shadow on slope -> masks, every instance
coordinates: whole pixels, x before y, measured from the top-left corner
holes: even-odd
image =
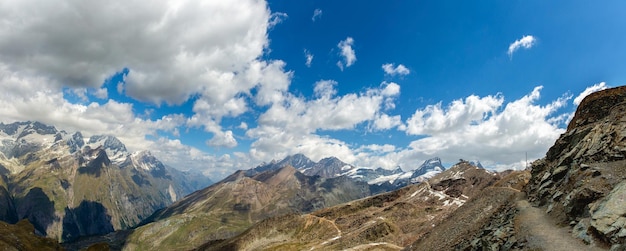
[[[65,208],[65,216],[63,219],[63,229],[62,238],[66,241],[70,241],[82,236],[100,235],[113,232],[114,228],[111,222],[111,216],[109,215],[107,210],[101,203],[92,201],[82,201],[78,207],[70,209],[71,208]]]

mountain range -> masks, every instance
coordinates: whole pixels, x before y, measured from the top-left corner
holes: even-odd
[[[309,176],[317,175],[326,178],[330,178],[344,176],[355,180],[367,182],[370,186],[370,190],[375,194],[394,190],[413,183],[417,183],[431,177],[445,170],[440,158],[436,157],[427,160],[418,167],[413,170],[405,171],[400,167],[391,170],[378,167],[376,169],[361,167],[357,167],[343,162],[335,157],[330,157],[322,159],[318,162],[314,162],[302,154],[297,154],[285,157],[283,160],[262,164],[245,172],[249,176],[264,171],[277,169],[287,165],[292,166],[302,173]]]
[[[413,171],[357,168],[332,157],[315,162],[302,155],[293,155],[281,160],[263,164],[249,170],[235,172],[224,180],[190,194],[146,218],[138,227],[101,236],[81,239],[75,246],[64,244],[70,250],[89,247],[131,250],[461,250],[626,250],[626,87],[618,87],[590,94],[581,102],[567,128],[542,159],[533,162],[527,170],[495,172],[482,169],[479,162],[462,161],[445,170],[438,159],[429,160]],[[108,226],[101,223],[117,217],[116,207],[109,207],[105,200],[96,203],[80,193],[81,189],[66,189],[77,186],[86,189],[77,179],[89,179],[91,186],[97,186],[99,181],[106,184],[104,191],[114,191],[109,184],[94,177],[112,177],[106,182],[117,182],[116,186],[143,183],[142,179],[128,181],[122,176],[134,173],[114,170],[136,170],[153,186],[162,175],[154,176],[151,171],[158,167],[140,161],[132,153],[126,158],[112,158],[122,164],[115,164],[107,155],[117,156],[113,148],[108,154],[101,138],[96,145],[75,147],[74,154],[55,157],[58,152],[71,151],[74,135],[44,139],[36,135],[49,135],[50,129],[43,127],[24,134],[24,129],[3,131],[2,151],[3,155],[0,184],[0,217],[14,219],[26,219],[14,225],[0,224],[0,232],[15,231],[10,239],[0,235],[0,247],[19,249],[24,245],[53,249],[59,248],[54,240],[33,236],[32,232],[51,234],[59,224],[87,232],[92,230],[90,225],[76,223],[79,218],[95,219],[94,224],[101,229]],[[84,198],[79,207],[62,204],[58,194],[69,197],[71,190],[74,197]],[[377,193],[372,185],[397,184],[407,183],[393,191]],[[58,208],[66,209],[62,222],[55,217],[63,213],[43,214]],[[149,201],[153,194],[146,193],[135,200]],[[56,184],[51,189],[40,184]]]
[[[9,124],[0,124],[0,206],[0,220],[11,223],[24,219],[28,219],[38,234],[46,236],[62,241],[73,240],[81,236],[102,234],[134,226],[157,210],[210,183],[209,179],[203,176],[179,171],[166,166],[148,151],[129,153],[122,142],[110,135],[95,135],[85,139],[80,132],[68,133],[38,122],[17,122]]]

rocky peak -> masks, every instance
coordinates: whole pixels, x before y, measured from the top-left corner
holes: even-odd
[[[109,135],[94,135],[89,138],[89,140],[87,144],[95,144],[103,146],[104,148],[105,149],[113,151],[122,151],[126,152],[127,150],[125,146],[120,140],[113,136]]]
[[[607,117],[608,117],[612,110],[620,104],[626,101],[626,86],[621,86],[592,93],[584,98],[579,105],[574,117],[568,126],[567,130],[568,132],[578,127],[581,127],[591,123],[598,122]]]
[[[336,177],[341,175],[348,170],[356,168],[353,166],[349,165],[335,157],[329,157],[322,159],[312,167],[309,169],[303,170],[303,174],[311,176],[314,175],[318,175],[325,178],[329,178]]]
[[[132,153],[130,157],[135,168],[139,168],[148,171],[158,169],[164,169],[164,167],[163,163],[154,156],[152,154],[150,151],[144,150],[145,151],[140,151]]]
[[[296,154],[287,157],[280,162],[283,163],[288,164],[296,168],[305,168],[309,167],[315,163],[303,154]]]
[[[10,136],[14,136],[17,138],[19,138],[35,133],[42,135],[55,134],[59,131],[53,126],[49,126],[39,122],[25,121],[27,122],[15,122],[10,124],[6,124],[0,123],[0,131],[1,131]]]
[[[114,163],[119,164],[123,163],[127,158],[129,154],[124,144],[120,140],[113,136],[109,135],[92,135],[87,143],[92,148],[96,148],[100,146],[106,151],[109,157]]]
[[[72,153],[77,151],[78,150],[82,149],[82,148],[85,144],[83,136],[80,132],[75,132],[67,141],[67,145],[69,146],[70,150]]]
[[[445,170],[446,170],[442,163],[440,158],[438,157],[433,157],[433,158],[426,160],[416,169],[413,172],[412,178],[415,178],[426,174],[429,172],[441,172]]]

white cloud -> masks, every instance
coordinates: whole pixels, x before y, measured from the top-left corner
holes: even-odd
[[[232,148],[236,146],[237,146],[237,141],[234,139],[232,131],[228,130],[229,131],[221,132],[222,131],[215,132],[215,135],[211,139],[207,141],[207,145],[214,147],[223,147]]]
[[[511,56],[512,58],[513,53],[519,49],[522,48],[529,49],[536,44],[537,39],[531,35],[526,35],[510,44],[507,52],[510,58]]]
[[[312,20],[314,22],[321,17],[323,13],[321,9],[315,9],[313,13]]]
[[[313,58],[314,58],[314,55],[310,53],[311,52],[305,49],[304,51],[305,59],[305,64],[307,67],[311,67]]]
[[[483,164],[516,167],[525,157],[526,152],[530,158],[535,159],[542,157],[547,150],[564,130],[552,119],[560,115],[555,114],[558,109],[564,106],[571,97],[565,96],[543,106],[534,103],[539,99],[542,87],[538,86],[531,93],[519,99],[504,104],[504,99],[501,95],[481,97],[472,95],[462,100],[455,100],[444,109],[440,104],[417,110],[407,121],[406,133],[410,135],[422,135],[423,138],[413,141],[406,150],[399,152],[397,158],[401,163],[413,158],[419,158],[423,159],[429,156],[439,156],[445,159],[454,160],[459,158],[470,159],[479,159]]]
[[[273,13],[270,15],[269,24],[269,28],[271,28],[282,22],[288,18],[288,16],[286,13],[276,12],[277,13]]]
[[[376,152],[387,153],[392,152],[396,150],[396,147],[392,145],[388,144],[380,145],[375,144],[371,144],[369,145],[365,145],[358,148],[360,149],[357,149],[357,152],[369,151]]]
[[[226,87],[231,83],[212,81],[211,77],[241,71],[258,59],[268,45],[267,30],[271,23],[285,17],[278,13],[273,19],[265,1],[246,0],[224,1],[184,1],[173,3],[169,1],[111,1],[86,4],[68,0],[52,3],[45,1],[14,1],[4,2],[0,12],[0,61],[11,66],[11,70],[25,75],[42,76],[59,86],[99,88],[107,78],[126,67],[130,70],[126,80],[126,94],[143,101],[177,103],[185,101],[190,95],[215,86]],[[248,85],[233,87],[239,91],[249,90]],[[140,15],[134,10],[141,10]]]
[[[374,120],[373,129],[376,130],[387,130],[402,125],[401,116],[399,115],[394,116],[390,116],[386,114],[381,114]]]
[[[594,85],[586,88],[586,89],[575,98],[574,97],[573,104],[574,104],[578,106],[582,101],[585,97],[594,92],[596,92],[602,90],[609,88],[608,87],[605,82],[601,82],[599,83]]]
[[[339,42],[337,46],[340,50],[339,54],[343,57],[343,61],[338,61],[337,63],[338,67],[343,71],[344,67],[349,67],[354,64],[354,63],[357,59],[356,58],[355,52],[352,47],[354,43],[354,39],[351,37],[347,37],[346,39]]]
[[[93,94],[94,96],[100,99],[107,99],[108,97],[108,90],[105,88],[98,88],[100,89],[96,89]]]
[[[410,70],[404,66],[405,65],[400,64],[395,67],[394,68],[394,64],[388,63],[382,65],[382,68],[386,74],[393,76],[398,75],[408,75],[410,72]]]
[[[336,94],[336,90],[334,87],[338,84],[336,81],[332,80],[319,80],[321,81],[316,82],[314,86],[314,92],[317,97],[324,98],[330,98]]]
[[[340,130],[352,130],[359,124],[387,118],[381,113],[386,99],[392,99],[399,94],[399,86],[394,83],[384,83],[378,88],[371,89],[359,94],[347,94],[343,96],[336,96],[336,82],[332,80],[323,80],[316,83],[314,89],[316,97],[313,101],[287,94],[283,103],[275,103],[264,113],[258,118],[258,127],[248,130],[246,135],[255,140],[251,146],[250,154],[255,159],[262,161],[281,158],[288,154],[302,153],[313,159],[319,159],[330,156],[335,156],[345,161],[352,162],[357,160],[354,153],[348,144],[342,141],[318,135],[319,131],[329,130],[333,131]],[[400,118],[392,117],[388,119],[391,124],[395,123]],[[388,127],[392,125],[383,125],[384,122],[378,122],[379,125]]]

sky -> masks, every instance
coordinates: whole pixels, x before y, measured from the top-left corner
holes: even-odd
[[[414,169],[427,159],[438,156],[449,166],[460,159],[479,160],[489,170],[523,169],[527,160],[541,159],[566,127],[582,98],[594,91],[626,84],[626,34],[625,1],[454,1],[336,1],[316,0],[294,1],[233,0],[180,1],[6,0],[0,1],[0,122],[39,121],[67,131],[81,131],[85,136],[107,134],[120,138],[131,151],[148,150],[168,165],[184,170],[198,170],[217,180],[239,169],[247,169],[300,152],[315,161],[332,155],[357,167]]]

